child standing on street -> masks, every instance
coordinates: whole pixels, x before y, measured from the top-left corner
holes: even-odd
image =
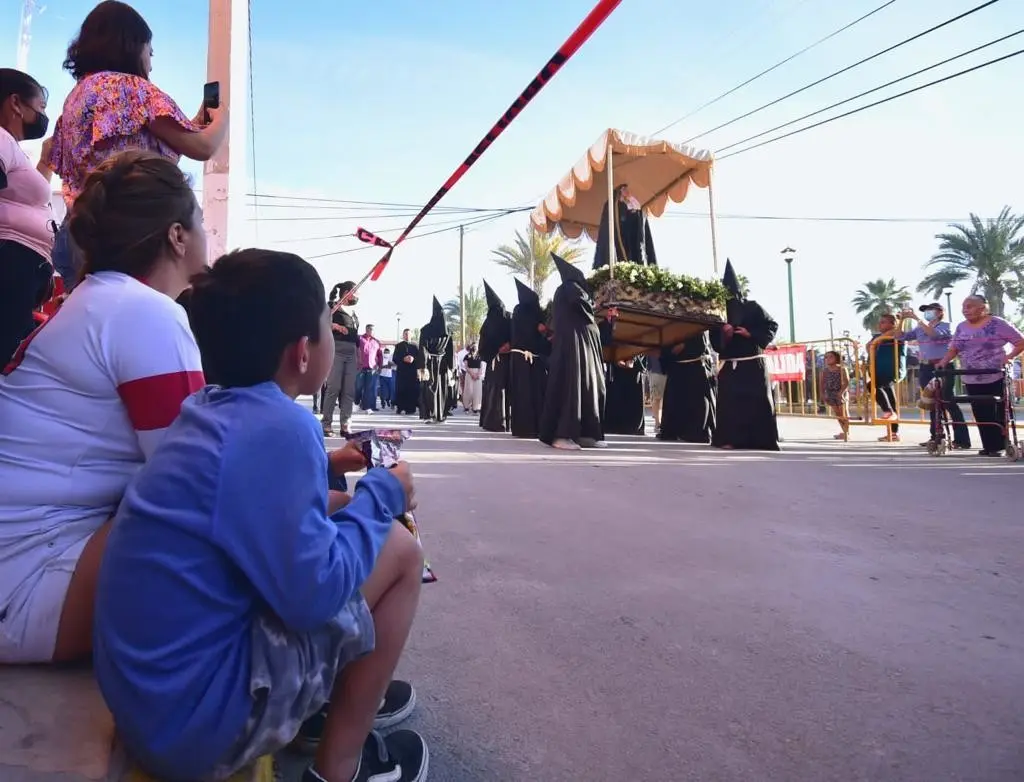
[[[820,379],[820,387],[821,398],[837,418],[841,428],[841,432],[835,435],[834,439],[847,441],[850,427],[849,418],[849,376],[847,370],[842,366],[840,352],[832,350],[825,353],[824,358],[825,364]]]

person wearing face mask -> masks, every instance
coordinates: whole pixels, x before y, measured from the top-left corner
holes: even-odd
[[[87,15],[76,38],[69,45],[63,67],[77,81],[64,103],[62,113],[55,124],[53,142],[46,163],[61,178],[63,195],[69,213],[89,174],[107,158],[126,150],[150,151],[177,163],[181,155],[201,162],[211,159],[228,134],[228,107],[212,108],[202,107],[194,118],[187,117],[174,100],[150,81],[153,54],[152,31],[142,16],[129,5],[117,0],[103,0]],[[65,279],[66,290],[76,283],[82,258],[70,238],[65,222],[57,235],[53,256],[54,265]]]
[[[949,323],[944,320],[944,308],[939,302],[933,302],[919,307],[918,313],[909,308],[902,313],[902,318],[915,321],[916,325],[904,335],[907,341],[917,341],[919,352],[919,384],[923,390],[935,376],[936,367],[948,351],[952,333]],[[953,423],[953,449],[969,449],[971,445],[970,435],[961,408],[952,401],[954,391],[952,383],[944,383],[942,389],[942,401]],[[935,405],[930,412],[930,440],[921,444],[925,446],[945,440],[945,433],[941,421],[940,411]]]
[[[15,69],[0,68],[0,366],[7,363],[20,343],[34,328],[33,312],[48,296],[52,282],[51,254],[54,240],[48,177],[33,164],[18,144],[23,141],[42,139],[49,125],[46,113],[47,91],[31,76]]]

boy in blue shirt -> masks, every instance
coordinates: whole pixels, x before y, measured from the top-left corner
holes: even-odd
[[[407,464],[369,470],[351,496],[327,492],[328,460],[318,422],[293,400],[320,388],[331,367],[334,349],[324,288],[314,268],[294,254],[249,249],[227,255],[194,281],[189,314],[210,385],[187,400],[175,424],[127,491],[110,534],[98,580],[95,631],[95,665],[98,681],[127,749],[148,772],[168,782],[217,781],[300,737],[318,751],[302,782],[425,781],[429,754],[421,736],[405,729],[383,737],[371,730],[386,710],[389,725],[412,709],[412,692],[405,684],[405,711],[388,707],[389,684],[410,630],[419,596],[423,558],[417,542],[393,517],[414,506],[413,480]],[[329,457],[334,466],[361,458],[343,449]]]

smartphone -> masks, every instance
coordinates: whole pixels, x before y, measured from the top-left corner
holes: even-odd
[[[203,92],[204,122],[208,124],[210,121],[210,115],[204,110],[207,108],[220,108],[220,85],[219,81],[214,81],[205,84]]]

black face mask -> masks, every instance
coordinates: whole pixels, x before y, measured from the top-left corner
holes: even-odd
[[[35,140],[44,138],[48,129],[48,118],[46,114],[40,111],[34,110],[36,115],[34,120],[31,123],[23,121],[23,131],[25,140]]]

